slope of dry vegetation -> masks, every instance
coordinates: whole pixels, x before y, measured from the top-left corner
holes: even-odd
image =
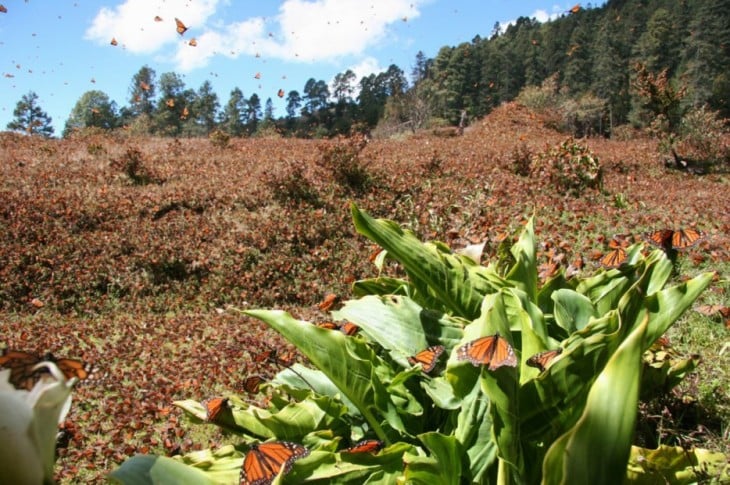
[[[680,256],[680,273],[693,274],[710,268],[720,271],[716,282],[703,298],[705,304],[727,301],[730,240],[727,175],[696,177],[665,170],[652,139],[614,141],[599,139],[578,140],[590,148],[603,165],[603,191],[588,190],[579,198],[561,195],[544,176],[517,174],[520,163],[566,139],[525,110],[514,104],[504,106],[459,137],[419,135],[406,140],[349,140],[237,139],[221,149],[202,139],[139,139],[93,134],[68,140],[39,140],[8,134],[0,134],[0,346],[83,358],[95,363],[97,380],[79,385],[59,454],[59,478],[96,480],[128,456],[138,452],[179,453],[220,440],[217,434],[204,435],[179,421],[180,412],[171,408],[172,399],[201,399],[240,388],[245,376],[275,372],[269,363],[256,363],[256,355],[272,345],[286,345],[257,323],[226,313],[225,306],[286,308],[302,319],[326,319],[315,305],[329,291],[347,296],[350,282],[375,274],[368,260],[372,248],[353,232],[347,203],[352,200],[372,214],[397,220],[424,238],[438,238],[455,247],[485,240],[487,257],[534,212],[545,278],[562,267],[570,272],[595,270],[608,238],[615,233],[631,233],[638,239],[643,230],[693,226],[706,232],[705,241]],[[690,380],[687,390],[703,405],[726,414],[714,423],[701,411],[680,431],[699,442],[722,443],[721,430],[728,427],[728,354],[718,354],[729,332],[710,318],[693,315],[702,336],[694,341],[684,329],[679,336],[711,363],[710,379]],[[701,402],[704,394],[716,396],[715,402]]]

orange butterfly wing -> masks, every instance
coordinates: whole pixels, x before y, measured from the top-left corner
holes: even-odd
[[[339,330],[343,332],[345,335],[350,336],[354,335],[358,332],[360,328],[355,324],[351,322],[345,322],[345,323],[339,326]]]
[[[542,373],[546,369],[555,358],[562,353],[563,349],[561,348],[541,352],[532,356],[527,360],[526,364],[529,366],[538,368]]]
[[[252,446],[244,459],[240,480],[240,485],[269,485],[280,472],[288,473],[296,460],[310,454],[309,450],[300,444],[282,441],[276,441]]]
[[[33,369],[35,365],[41,361],[38,356],[26,352],[10,350],[5,349],[0,357],[0,368],[10,369],[10,373],[9,382],[18,389],[22,389],[31,390],[38,378],[38,373]]]
[[[601,262],[600,260],[601,265],[609,268],[613,268],[621,266],[625,262],[626,258],[626,252],[623,248],[619,247],[614,249],[602,257]]]
[[[89,363],[75,359],[62,358],[60,359],[51,359],[63,373],[67,379],[76,378],[80,380],[88,379],[92,373],[92,367]]]
[[[177,18],[175,18],[176,27],[176,31],[181,35],[183,35],[188,29],[182,21],[181,21]]]
[[[441,354],[444,352],[444,346],[440,345],[432,346],[408,358],[408,362],[414,366],[420,363],[422,366],[422,371],[425,373],[430,373],[435,367]]]
[[[215,397],[207,400],[203,403],[206,410],[206,420],[209,422],[216,422],[222,413],[229,408],[228,403],[228,398]]]
[[[684,249],[693,246],[699,242],[703,237],[702,233],[694,229],[688,228],[690,229],[683,229],[676,231],[674,231],[671,239],[672,247],[678,249]]]
[[[666,248],[671,241],[674,231],[670,229],[663,229],[647,233],[644,234],[644,238],[650,243],[654,245],[662,248]]]
[[[512,347],[507,340],[497,334],[494,335],[482,337],[472,341],[468,342],[457,349],[457,356],[458,360],[469,360],[474,366],[488,365],[489,370],[495,370],[504,366],[517,367],[517,358]]]
[[[259,392],[260,384],[264,381],[262,377],[257,375],[253,375],[255,376],[250,376],[246,378],[243,384],[243,388],[247,393],[255,394]]]
[[[348,448],[341,450],[341,453],[374,453],[380,450],[384,445],[382,441],[375,439],[367,439],[359,442]]]
[[[321,322],[316,324],[317,327],[329,330],[335,330],[339,328],[337,324],[333,322]]]

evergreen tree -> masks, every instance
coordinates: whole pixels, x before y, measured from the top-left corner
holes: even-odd
[[[143,66],[133,77],[129,88],[130,98],[130,110],[133,117],[139,116],[143,114],[151,116],[155,109],[155,105],[154,101],[156,92],[155,80],[156,76],[156,72],[151,68],[147,66]]]
[[[75,130],[85,127],[96,127],[109,130],[118,126],[118,117],[116,103],[110,100],[107,94],[98,90],[94,90],[84,93],[73,108],[64,128],[63,135],[65,138]]]
[[[22,96],[21,100],[17,103],[13,113],[15,118],[7,124],[7,129],[15,131],[20,131],[25,132],[31,135],[38,134],[47,138],[52,136],[54,132],[52,125],[52,119],[40,107],[38,101],[38,97],[35,92],[31,91],[27,94]]]
[[[247,102],[247,128],[249,133],[255,133],[258,127],[259,122],[262,118],[261,109],[261,102],[259,96],[255,93],[250,96]]]
[[[189,107],[187,119],[192,126],[192,130],[193,134],[199,136],[201,135],[206,136],[212,132],[216,126],[216,120],[220,106],[217,95],[213,90],[211,83],[206,80],[191,99],[186,99]],[[183,108],[183,117],[185,117],[185,111]]]
[[[185,85],[181,77],[177,74],[173,72],[170,72],[161,74],[159,84],[159,96],[154,114],[154,118],[156,130],[163,135],[174,136],[181,134],[182,130],[182,121],[190,115],[185,115],[185,108],[189,109],[187,101],[189,94],[185,92]]]
[[[673,13],[664,8],[658,8],[651,16],[643,33],[638,40],[635,51],[635,62],[639,62],[646,66],[647,70],[656,74],[667,68],[668,77],[673,77],[678,66],[682,39],[682,30],[676,22],[676,18]]]
[[[286,108],[287,116],[290,120],[296,118],[298,110],[302,107],[302,99],[298,91],[292,90],[287,94],[286,101]]]
[[[247,114],[248,108],[247,101],[242,91],[237,87],[231,91],[230,96],[222,115],[220,122],[221,128],[229,134],[237,137],[242,136],[245,131],[245,124],[247,120]]]

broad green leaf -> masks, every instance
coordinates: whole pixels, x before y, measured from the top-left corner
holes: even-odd
[[[537,285],[538,277],[536,255],[536,245],[534,233],[534,222],[532,216],[527,222],[517,242],[511,247],[511,253],[515,259],[514,265],[506,276],[506,280],[517,288],[525,292],[531,301],[537,302]]]
[[[341,309],[332,313],[335,319],[348,320],[360,326],[365,333],[385,349],[400,352],[400,358],[395,354],[394,358],[405,367],[410,367],[406,358],[432,345],[439,343],[451,349],[460,339],[463,333],[461,321],[440,312],[425,309],[409,298],[404,296],[366,296],[358,300],[347,301]]]
[[[340,401],[347,407],[347,413],[361,418],[361,416],[356,406],[350,401],[346,397],[323,372],[295,363],[295,364],[281,371],[272,379],[271,383],[289,386],[304,390],[312,390],[320,395],[327,396]]]
[[[362,297],[370,295],[414,295],[415,289],[406,280],[395,278],[381,276],[381,277],[357,281],[352,286],[352,292],[355,297]]]
[[[464,481],[463,473],[465,466],[462,459],[463,451],[461,444],[455,437],[434,432],[418,435],[420,439],[429,452],[429,456],[421,456],[406,454],[404,458],[404,477],[407,483],[434,485],[458,485]]]
[[[108,478],[111,482],[128,485],[196,485],[217,483],[204,472],[195,468],[184,464],[171,458],[146,455],[137,455],[125,461],[119,468],[109,474]],[[239,459],[239,469],[242,460]],[[240,472],[236,471],[235,478]],[[231,480],[235,480],[233,475]]]
[[[405,431],[397,409],[391,399],[385,383],[379,377],[377,368],[388,369],[388,367],[361,338],[344,336],[341,332],[322,329],[307,322],[297,320],[284,311],[248,310],[243,313],[265,322],[293,344],[319,369],[324,373],[351,402],[355,404],[364,418],[381,440],[388,441],[395,436],[394,430]]]
[[[554,292],[551,297],[554,302],[554,314],[555,322],[569,334],[582,329],[587,325],[591,317],[598,316],[589,298],[571,289],[561,289]]]
[[[543,484],[565,484],[582,483],[599,485],[620,483],[624,478],[635,428],[639,391],[642,347],[648,318],[625,339],[591,387],[583,414],[574,427],[554,442],[548,451],[543,464]]]
[[[411,232],[403,229],[392,221],[372,218],[352,204],[352,214],[356,230],[388,251],[389,256],[401,263],[408,275],[411,283],[417,290],[421,298],[418,303],[428,308],[446,311],[456,316],[472,319],[478,315],[484,295],[495,291],[506,283],[493,272],[476,264],[468,257],[452,254],[444,244],[423,243]]]
[[[659,483],[683,484],[704,483],[730,483],[730,465],[727,457],[722,453],[714,452],[704,449],[687,449],[680,447],[661,446],[656,449],[646,449],[633,446],[631,451],[626,478],[623,483],[637,485],[653,485]]]

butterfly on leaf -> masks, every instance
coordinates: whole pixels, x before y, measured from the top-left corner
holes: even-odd
[[[329,330],[338,330],[348,336],[354,335],[359,331],[359,327],[355,324],[351,322],[337,323],[329,321],[325,322],[321,322],[316,324],[317,327],[322,328]]]
[[[628,235],[617,235],[610,240],[608,244],[611,250],[602,257],[600,261],[601,265],[608,268],[615,268],[620,266],[625,263],[627,257],[626,248],[629,243],[627,239]]]
[[[375,439],[366,439],[356,443],[352,446],[344,449],[339,452],[342,453],[374,453],[378,451],[382,448],[384,444],[382,441]]]
[[[675,230],[667,228],[645,233],[644,237],[648,242],[665,250],[665,251],[686,249],[698,243],[704,236],[700,231],[691,228]]]
[[[16,388],[30,390],[41,377],[50,373],[46,367],[36,368],[36,365],[42,362],[50,362],[54,363],[67,379],[75,378],[82,380],[90,378],[92,371],[92,365],[81,360],[66,358],[56,358],[53,354],[49,353],[39,356],[28,352],[4,349],[0,354],[0,368],[10,369],[11,372],[9,380]]]
[[[247,392],[251,394],[255,394],[259,392],[259,388],[261,384],[265,381],[261,376],[257,375],[253,375],[246,378],[243,382],[243,389]]]
[[[541,372],[545,371],[547,367],[551,364],[553,360],[563,352],[563,348],[556,348],[558,349],[549,350],[541,352],[532,356],[527,360],[526,364],[529,366],[538,368]]]
[[[283,469],[284,474],[288,473],[296,460],[309,455],[310,451],[305,447],[296,443],[284,441],[274,441],[251,446],[244,459],[240,475],[240,485],[270,485]]]
[[[328,293],[323,300],[323,301],[318,304],[318,308],[322,311],[328,311],[337,304],[340,300],[339,296],[333,293]]]
[[[408,357],[408,362],[412,365],[422,364],[422,372],[429,374],[434,369],[440,356],[444,351],[444,345],[435,345],[419,352],[416,355]]]
[[[229,409],[229,402],[228,398],[217,397],[206,400],[203,404],[206,409],[206,420],[209,422],[216,422],[223,412]]]
[[[457,356],[458,360],[468,360],[475,366],[487,365],[489,370],[495,370],[504,366],[513,367],[517,367],[517,358],[512,347],[506,339],[497,334],[489,336],[481,337],[475,340],[470,341],[464,344],[457,349]]]

